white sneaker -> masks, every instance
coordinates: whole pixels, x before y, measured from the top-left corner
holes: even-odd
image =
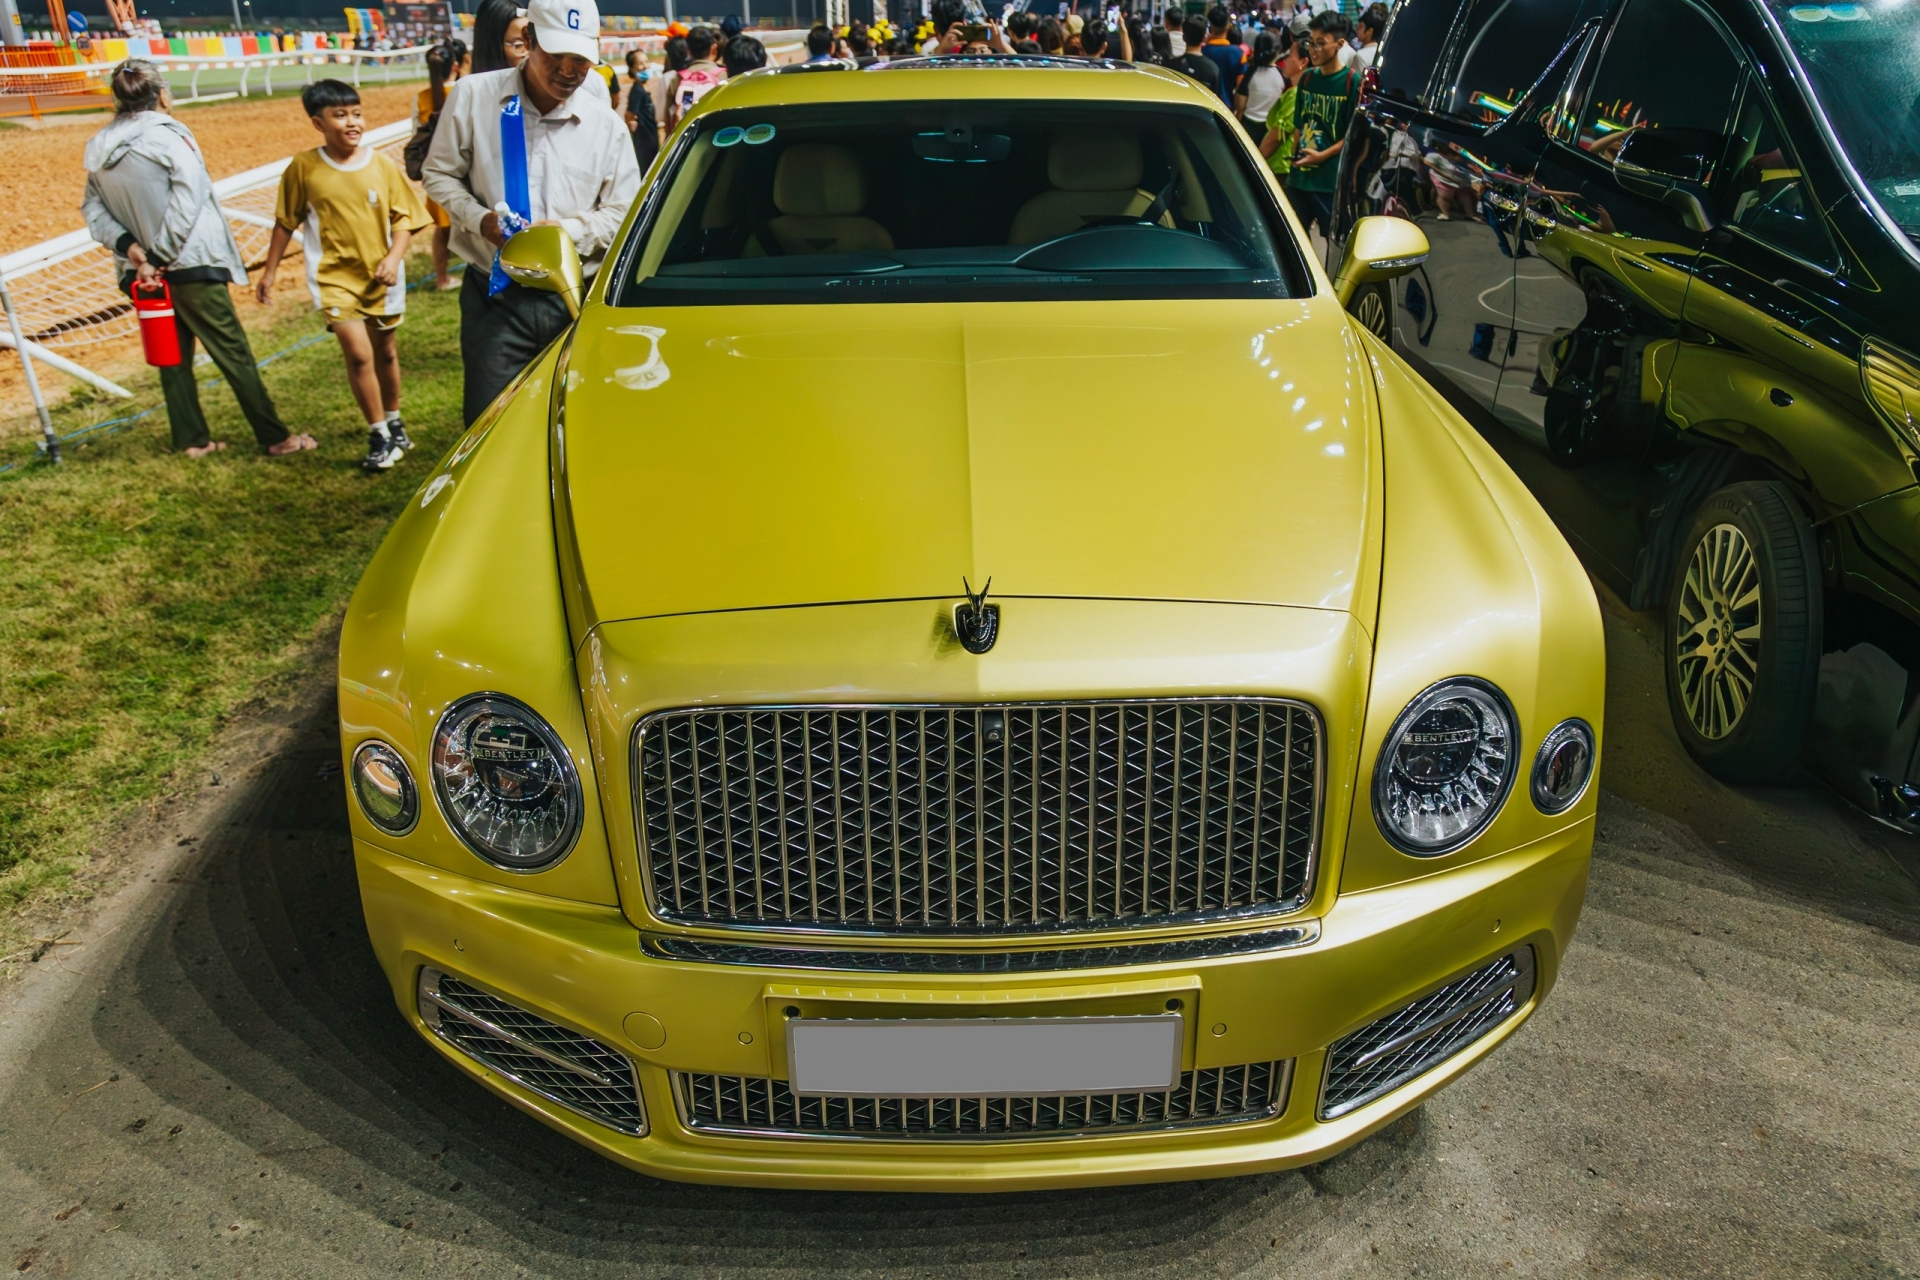
[[[404,457],[405,452],[384,430],[370,429],[368,451],[361,464],[363,470],[376,473],[391,469]]]

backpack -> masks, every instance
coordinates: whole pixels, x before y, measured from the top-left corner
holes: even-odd
[[[403,149],[403,161],[406,175],[414,181],[422,181],[424,161],[430,150],[440,112],[434,110],[425,122],[418,125]]]
[[[725,72],[717,70],[686,70],[680,72],[676,90],[675,117],[684,116],[702,97],[725,81]]]

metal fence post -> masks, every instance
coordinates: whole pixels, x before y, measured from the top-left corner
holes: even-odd
[[[11,334],[18,352],[28,390],[42,426],[46,449],[52,461],[58,465],[61,461],[59,439],[55,433],[23,331],[3,274],[0,274],[0,306],[3,306]]]

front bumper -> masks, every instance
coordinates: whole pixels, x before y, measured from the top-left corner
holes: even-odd
[[[403,1014],[447,1059],[514,1104],[624,1165],[664,1178],[745,1185],[898,1190],[1010,1190],[1236,1175],[1319,1162],[1393,1120],[1478,1062],[1523,1021],[1551,987],[1583,902],[1593,831],[1591,818],[1520,849],[1404,884],[1341,896],[1320,923],[1318,940],[1286,950],[1126,967],[1009,974],[871,973],[680,961],[643,954],[641,936],[617,909],[570,902],[463,878],[355,840],[356,861],[371,939]],[[698,1130],[688,1125],[685,1077],[676,1097],[675,1073],[784,1079],[784,1010],[798,1007],[808,1016],[951,1016],[957,1012],[1096,1014],[1136,1012],[1177,999],[1186,1021],[1185,1071],[1290,1062],[1275,1115],[1234,1124],[991,1140],[754,1136]],[[421,1018],[419,992],[422,969],[445,972],[629,1056],[647,1112],[643,1134],[625,1133],[560,1106],[457,1050]],[[1321,1098],[1329,1045],[1492,960],[1528,946],[1535,966],[1530,992],[1515,1014],[1406,1084],[1327,1120]]]

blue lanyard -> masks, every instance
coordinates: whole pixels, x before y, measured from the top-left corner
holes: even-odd
[[[523,219],[532,222],[528,168],[527,148],[520,95],[515,94],[504,103],[500,117],[500,135],[504,202]]]

